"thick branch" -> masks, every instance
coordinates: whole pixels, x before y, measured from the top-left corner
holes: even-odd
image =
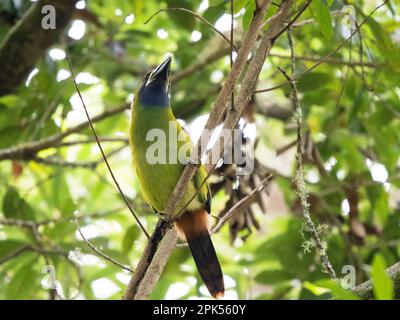
[[[148,275],[150,267],[155,258],[155,254],[161,255],[161,252],[164,260],[164,263],[160,271],[154,276],[158,278],[161,273],[162,269],[167,261],[170,254],[174,248],[177,240],[177,234],[173,230],[169,229],[169,223],[160,219],[156,227],[147,244],[143,254],[139,262],[136,267],[135,272],[130,281],[124,296],[123,299],[128,300],[132,300],[136,299],[136,295],[138,292],[139,287],[142,283],[146,283],[147,273]],[[170,248],[170,251],[165,252],[165,247]],[[147,293],[153,288],[145,288]],[[143,299],[143,294],[140,292],[140,298]],[[168,237],[165,236],[168,231],[169,233]],[[164,241],[169,238],[169,242]]]
[[[13,92],[25,79],[33,68],[39,58],[43,56],[46,50],[53,44],[58,41],[60,35],[72,17],[77,0],[42,0],[34,4],[29,9],[19,22],[12,28],[0,46],[0,65],[2,69],[0,73],[0,96]],[[45,5],[51,5],[55,7],[56,13],[56,29],[42,29],[42,19],[46,16],[41,11]]]
[[[198,159],[201,159],[203,151],[202,144],[206,139],[208,135],[207,130],[213,129],[217,126],[225,111],[227,103],[236,83],[242,72],[248,58],[249,53],[255,42],[260,31],[265,14],[272,1],[267,0],[260,3],[259,6],[254,13],[253,19],[245,36],[241,47],[234,62],[232,69],[215,101],[212,111],[205,126],[205,128],[194,149],[192,156],[196,163],[199,163]],[[197,164],[187,164],[167,204],[165,211],[167,217],[172,216],[176,208],[182,199],[187,185],[194,175],[197,169]]]

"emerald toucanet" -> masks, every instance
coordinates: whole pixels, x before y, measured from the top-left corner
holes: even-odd
[[[170,107],[169,94],[170,85],[169,80],[169,73],[171,62],[170,56],[155,69],[146,74],[135,97],[132,105],[131,116],[130,143],[134,166],[136,170],[143,196],[150,206],[157,212],[163,212],[168,200],[176,185],[184,169],[184,163],[179,160],[181,151],[185,146],[190,145],[184,152],[184,157],[188,160],[192,146],[189,137],[177,121]],[[223,296],[224,292],[223,274],[211,240],[208,228],[208,216],[210,212],[210,191],[208,185],[203,183],[206,177],[205,167],[200,166],[197,172],[188,185],[182,200],[175,213],[177,215],[184,211],[174,223],[179,235],[187,240],[199,273],[210,293],[215,298]],[[155,161],[149,157],[153,142],[149,137],[148,132],[161,132],[166,137],[165,155],[167,155],[167,161]],[[172,132],[176,132],[179,140]],[[170,155],[174,155],[172,162]]]

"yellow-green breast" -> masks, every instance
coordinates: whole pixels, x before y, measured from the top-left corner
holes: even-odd
[[[169,197],[173,191],[183,171],[184,165],[178,161],[171,162],[175,157],[178,158],[178,151],[185,143],[189,143],[192,148],[189,136],[184,131],[176,120],[170,107],[145,107],[141,105],[135,100],[132,107],[130,137],[130,144],[132,153],[133,163],[139,179],[142,193],[144,198],[153,208],[159,212],[164,210]],[[149,155],[154,155],[155,143],[161,146],[160,140],[146,141],[146,137],[152,128],[155,134],[162,132],[165,134],[166,142],[165,149],[166,163],[149,163]],[[195,176],[189,184],[182,201],[175,214],[179,213],[184,205],[191,199],[206,177],[206,171],[202,166],[197,172]],[[188,210],[193,210],[201,208],[207,208],[208,188],[207,184],[204,184],[201,190],[192,202],[187,207]],[[183,138],[175,143],[169,140],[174,138],[174,134],[170,135],[169,127],[170,123]],[[185,156],[189,157],[189,151],[188,149]]]

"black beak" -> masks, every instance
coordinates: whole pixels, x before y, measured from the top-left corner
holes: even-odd
[[[157,68],[152,71],[150,75],[146,84],[146,86],[155,80],[162,80],[166,82],[167,83],[169,79],[169,72],[172,59],[172,56],[168,56]]]

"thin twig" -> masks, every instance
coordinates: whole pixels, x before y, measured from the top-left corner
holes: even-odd
[[[94,138],[86,138],[88,139],[76,140],[68,141],[57,144],[56,148],[66,147],[84,144],[87,144],[96,143],[96,139]],[[100,142],[119,142],[123,143],[128,144],[128,138],[122,137],[99,137]]]
[[[78,231],[83,240],[88,246],[91,250],[95,252],[98,256],[102,257],[103,259],[123,269],[132,273],[134,273],[134,272],[131,268],[127,267],[102,252],[93,245],[83,234],[80,228],[80,226],[78,220],[79,219],[75,219],[75,223]]]
[[[293,141],[287,144],[282,147],[278,148],[276,151],[276,156],[278,156],[282,154],[290,149],[295,146],[296,146],[297,142],[296,140]]]
[[[4,256],[0,259],[0,265],[1,265],[12,259],[17,257],[26,251],[28,251],[31,249],[31,245],[24,245],[16,249],[8,254]]]
[[[40,151],[43,150],[55,147],[66,137],[84,130],[88,127],[90,121],[86,121],[68,129],[63,132],[57,133],[46,138],[40,140],[22,144],[8,148],[2,149],[0,151],[0,160],[5,160],[9,159],[14,160],[28,160]],[[120,113],[130,108],[128,105],[124,105],[110,110],[107,110],[100,114],[95,116],[91,120],[91,122],[94,123],[105,119]]]
[[[132,214],[137,223],[148,239],[150,237],[148,233],[142,224],[133,208],[129,203],[122,190],[117,180],[114,175],[110,165],[104,152],[98,137],[95,130],[89,114],[78,86],[76,82],[75,74],[74,74],[71,63],[67,55],[67,60],[71,73],[74,84],[82,104],[90,126],[105,163],[116,186],[120,194],[128,208]]]
[[[360,29],[368,20],[372,15],[389,1],[390,0],[386,0],[381,4],[379,5],[368,14],[365,18],[355,29],[350,35],[350,36],[340,43],[338,47],[322,58],[314,65],[311,67],[303,71],[300,75],[301,76],[311,71],[317,67],[322,63],[325,61],[339,50],[350,40],[351,40],[354,35],[358,33]]]
[[[54,157],[49,157],[45,158],[34,156],[29,160],[42,164],[53,166],[65,167],[70,168],[83,168],[95,170],[104,160],[101,158],[97,160],[93,161],[66,161],[66,160]],[[106,155],[107,159],[117,154],[121,151],[127,147],[124,145],[111,151]]]
[[[265,179],[263,179],[261,183],[247,195],[244,197],[233,206],[226,212],[222,218],[220,218],[218,222],[212,230],[211,233],[215,233],[219,231],[224,224],[240,211],[241,208],[248,205],[253,199],[257,194],[264,190],[267,185],[271,182],[273,178],[273,174],[269,174]]]
[[[385,1],[373,9],[355,29],[350,35],[349,37],[344,40],[332,51],[323,57],[318,60],[314,65],[300,73],[299,75],[292,77],[294,81],[298,81],[301,77],[310,72],[316,68],[323,63],[329,60],[330,57],[337,52],[356,34],[372,15],[390,0],[385,0]],[[288,85],[291,82],[288,80],[284,82],[269,88],[257,90],[254,91],[255,94],[260,93],[272,91]]]
[[[222,32],[215,28],[213,24],[212,24],[208,21],[198,14],[188,9],[179,7],[175,7],[171,8],[167,8],[161,9],[159,10],[148,18],[144,23],[145,25],[157,15],[162,12],[179,11],[184,12],[190,14],[196,18],[200,20],[215,31],[217,33],[225,40],[237,50],[235,46]]]
[[[293,19],[287,24],[286,24],[284,28],[279,31],[273,38],[273,40],[277,39],[278,37],[291,27],[291,25],[295,23],[300,16],[301,16],[311,3],[314,0],[308,0],[297,13]]]
[[[315,19],[311,18],[312,19],[308,19],[297,22],[293,24],[292,23],[291,29],[301,27],[305,25],[315,23],[316,21]],[[341,10],[333,10],[329,12],[329,13],[331,17],[339,17],[347,14]]]
[[[323,62],[326,63],[336,65],[344,65],[354,67],[358,66],[372,68],[378,68],[382,67],[382,65],[371,63],[365,62],[360,59],[360,61],[350,61],[352,62],[336,59],[327,59]],[[321,58],[320,57],[296,56],[296,60],[298,61],[319,62]],[[271,53],[269,56],[272,58],[287,59],[291,59],[290,55],[286,55],[275,53]]]
[[[29,244],[20,247],[16,249],[7,255],[1,258],[0,261],[0,265],[4,263],[17,257],[23,253],[27,251],[30,251],[35,252],[39,254],[44,255],[44,254],[49,255],[51,254],[63,256],[64,258],[68,258],[68,254],[65,252],[58,249],[47,249],[42,247],[36,246]]]

